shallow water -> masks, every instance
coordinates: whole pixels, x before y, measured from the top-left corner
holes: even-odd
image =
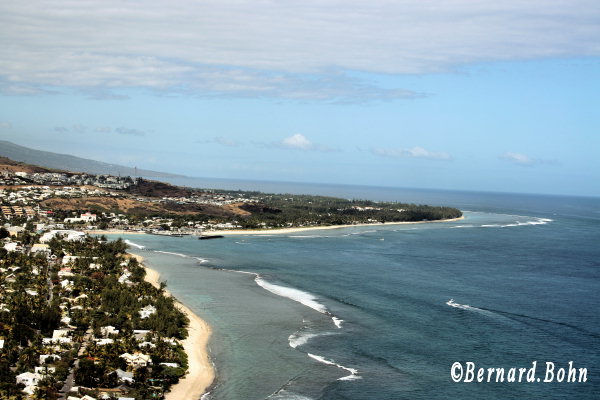
[[[214,326],[214,334],[210,346],[219,379],[209,398],[219,399],[261,399],[270,398],[353,399],[572,398],[591,399],[599,397],[600,343],[600,200],[562,197],[451,193],[449,203],[470,210],[463,221],[417,225],[360,227],[272,236],[244,235],[209,241],[130,234],[127,239],[146,248],[138,251],[167,281],[171,292]],[[531,367],[533,361],[538,361],[538,374],[543,380],[546,360],[564,368],[571,359],[577,367],[588,368],[588,383],[454,383],[449,373],[453,363],[472,361],[479,367]],[[424,192],[422,202],[427,204],[431,192]],[[433,197],[440,198],[447,192],[439,192]],[[156,250],[188,256],[160,253]]]

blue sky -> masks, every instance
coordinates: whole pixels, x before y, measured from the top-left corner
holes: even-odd
[[[472,190],[588,195],[600,196],[600,4],[596,1],[492,1],[309,1],[116,1],[60,1],[28,2],[7,1],[0,3],[0,137],[30,147],[190,176]]]

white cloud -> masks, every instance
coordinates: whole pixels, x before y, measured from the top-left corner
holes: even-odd
[[[504,154],[499,158],[521,165],[532,165],[534,164],[534,160],[528,156],[524,154],[511,152],[508,152]]]
[[[291,136],[282,140],[280,143],[282,147],[286,147],[291,149],[308,150],[312,149],[314,145],[311,141],[301,134],[295,134]]]
[[[371,152],[376,155],[384,157],[401,158],[421,158],[435,160],[443,160],[447,161],[452,160],[452,156],[450,154],[443,152],[435,152],[427,150],[421,147],[417,146],[409,149],[399,148],[374,148]]]
[[[335,150],[325,146],[316,144],[312,142],[302,134],[295,134],[278,142],[273,143],[270,147],[275,147],[287,149],[307,151],[321,151],[326,152]]]
[[[14,94],[46,93],[48,88],[66,86],[82,88],[146,88],[204,95],[225,95],[356,101],[362,94],[367,100],[412,97],[419,95],[407,90],[382,88],[349,78],[339,71],[365,71],[394,74],[419,74],[452,71],[458,66],[480,62],[600,55],[600,31],[597,27],[600,11],[597,0],[507,0],[503,2],[455,0],[433,2],[416,0],[295,0],[229,1],[216,0],[167,2],[160,0],[135,1],[103,0],[81,2],[69,0],[0,1],[0,91]],[[121,98],[107,91],[91,98]]]
[[[211,139],[205,140],[197,140],[196,143],[205,144],[217,144],[228,147],[237,147],[241,144],[238,141],[231,139],[219,136],[220,137],[215,137]]]
[[[95,133],[110,133],[114,132],[118,134],[124,135],[141,136],[145,136],[146,132],[139,129],[123,127],[113,128],[107,126],[97,127],[90,130],[85,126],[81,124],[75,124],[69,127],[65,126],[58,126],[54,128],[54,131],[60,133],[73,133],[82,134],[91,131]]]
[[[548,165],[556,166],[561,164],[559,160],[555,159],[551,159],[533,158],[527,155],[520,153],[511,152],[507,152],[500,156],[499,157],[500,159],[514,163],[521,166]]]
[[[122,135],[142,136],[146,136],[146,132],[138,129],[122,127],[115,128],[115,132]]]
[[[12,126],[13,125],[9,122],[5,121],[1,121],[0,124],[0,129],[10,129]]]

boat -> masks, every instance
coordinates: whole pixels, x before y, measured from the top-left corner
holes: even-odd
[[[200,237],[199,235],[199,240],[206,240],[213,239],[222,238],[225,236],[221,235],[201,235]]]

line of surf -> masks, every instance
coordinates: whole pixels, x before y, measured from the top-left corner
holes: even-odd
[[[338,379],[338,380],[343,381],[362,379],[362,377],[358,374],[358,370],[352,368],[346,367],[335,362],[336,361],[329,360],[321,356],[310,353],[307,353],[308,356],[318,361],[327,365],[332,365],[351,373],[349,375],[345,376]]]

